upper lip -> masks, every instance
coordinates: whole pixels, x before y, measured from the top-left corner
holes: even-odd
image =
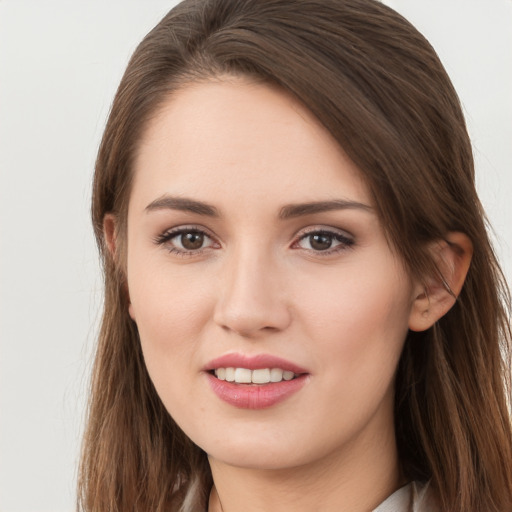
[[[219,368],[245,368],[251,370],[269,368],[279,368],[286,371],[291,371],[297,374],[301,374],[308,373],[307,370],[294,363],[281,358],[269,354],[247,355],[236,353],[228,353],[212,360],[204,368],[205,371],[210,371]]]

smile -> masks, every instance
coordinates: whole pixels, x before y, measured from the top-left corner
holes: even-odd
[[[214,373],[217,378],[222,381],[233,382],[237,384],[261,384],[278,383],[283,381],[289,381],[299,376],[292,371],[279,368],[262,368],[253,370],[246,368],[239,368],[229,367],[225,368],[221,367],[214,370]]]
[[[288,399],[297,393],[309,382],[311,375],[309,371],[291,361],[269,354],[250,355],[237,353],[228,353],[209,362],[203,367],[203,371],[214,394],[223,402],[240,409],[262,409],[271,407]]]

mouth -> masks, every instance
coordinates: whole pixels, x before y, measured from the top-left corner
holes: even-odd
[[[219,367],[208,372],[219,380],[239,384],[250,384],[263,385],[273,383],[279,383],[283,381],[290,381],[299,377],[302,374],[297,374],[290,370],[286,370],[279,368],[265,368],[251,369],[239,367]]]
[[[300,391],[309,381],[310,374],[303,368],[289,361],[271,355],[263,354],[252,356],[230,353],[213,360],[203,369],[207,376],[211,388],[218,398],[232,406],[243,409],[262,409],[274,406],[288,399]]]

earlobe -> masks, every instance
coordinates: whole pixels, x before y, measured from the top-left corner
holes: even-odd
[[[436,241],[431,247],[436,265],[439,271],[438,275],[431,276],[421,285],[417,284],[409,321],[409,329],[413,331],[423,331],[429,328],[451,309],[462,289],[470,265],[473,252],[472,244],[468,236],[459,232],[451,232],[442,240]]]

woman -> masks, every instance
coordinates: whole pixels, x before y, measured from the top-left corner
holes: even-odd
[[[411,25],[392,10],[372,0],[287,1],[283,0],[185,1],[170,12],[136,49],[118,90],[97,159],[92,216],[105,267],[105,310],[98,348],[81,472],[80,499],[82,510],[175,510],[188,511],[285,510],[508,511],[512,506],[512,440],[506,390],[510,343],[506,288],[486,233],[483,213],[475,191],[471,148],[457,96],[433,49]]]

